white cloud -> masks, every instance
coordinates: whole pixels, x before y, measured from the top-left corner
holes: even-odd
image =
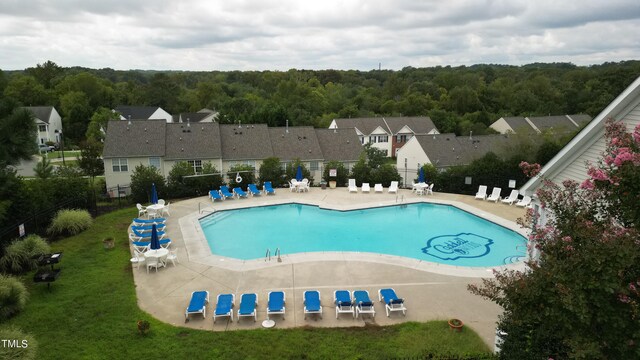
[[[381,62],[384,68],[398,69],[409,66],[453,65],[483,63],[500,63],[519,64],[543,61],[556,61],[586,64],[639,58],[640,3],[636,0],[585,0],[578,3],[544,0],[534,1],[485,0],[415,1],[409,0],[387,1],[298,1],[254,0],[236,1],[98,0],[4,0],[0,13],[0,69],[22,69],[50,60],[64,66],[189,70],[276,69],[302,68],[373,69]]]

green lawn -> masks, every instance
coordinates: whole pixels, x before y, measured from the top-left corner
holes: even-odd
[[[80,151],[78,150],[73,150],[71,151],[64,151],[64,154],[65,158],[68,157],[76,157],[80,156]],[[49,158],[52,159],[62,159],[62,151],[57,150],[59,151],[54,151],[50,153],[49,154]]]
[[[136,213],[132,207],[97,218],[94,226],[84,233],[52,244],[52,250],[65,252],[60,265],[62,269],[61,275],[48,292],[46,285],[33,283],[30,275],[23,277],[30,294],[30,299],[24,311],[8,322],[33,335],[38,343],[38,359],[114,359],[118,358],[159,359],[187,358],[206,359],[358,359],[425,358],[428,354],[449,355],[459,359],[467,355],[471,358],[490,357],[489,349],[474,332],[465,327],[460,334],[450,331],[446,322],[410,323],[384,327],[322,329],[309,327],[292,329],[262,329],[222,332],[194,330],[168,325],[154,319],[137,307],[126,232],[127,225]],[[151,332],[146,336],[137,335],[137,319],[147,319],[151,324]],[[103,250],[102,238],[113,237],[118,241],[114,250]]]

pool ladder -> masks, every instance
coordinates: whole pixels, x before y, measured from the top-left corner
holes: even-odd
[[[277,247],[274,253],[274,256],[277,256],[277,260],[278,262],[282,262],[280,249],[278,248]],[[267,261],[271,261],[271,252],[269,248],[268,248],[265,255],[265,262]]]

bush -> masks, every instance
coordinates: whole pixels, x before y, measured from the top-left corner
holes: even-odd
[[[29,360],[36,359],[37,351],[37,343],[34,337],[21,331],[20,329],[13,327],[9,327],[7,328],[0,329],[0,339],[7,340],[18,345],[16,346],[0,346],[0,359],[7,359],[9,360],[14,359]]]
[[[165,179],[155,167],[150,166],[138,165],[134,170],[131,177],[131,191],[132,201],[135,203],[150,203],[151,197],[151,192],[152,184],[155,184],[157,193],[159,198],[166,197],[166,190]]]
[[[323,173],[323,178],[326,182],[331,181],[336,181],[337,186],[343,186],[347,185],[349,172],[342,162],[336,161],[329,161],[325,166]],[[337,176],[330,178],[329,175],[329,169],[337,169]]]
[[[28,296],[26,288],[22,282],[16,277],[0,274],[0,321],[3,321],[15,315],[24,309]],[[6,339],[6,337],[0,337],[0,339]],[[1,345],[0,349],[3,348]]]
[[[239,164],[231,167],[227,175],[229,182],[229,188],[240,187],[245,190],[248,184],[255,183],[255,168],[249,165],[243,164]],[[243,180],[240,182],[236,182],[236,177],[238,173]]]
[[[211,163],[207,162],[202,164],[202,174],[212,174],[208,176],[194,177],[185,177],[195,175],[193,167],[186,162],[176,162],[172,168],[168,176],[167,181],[168,191],[171,198],[176,198],[192,196],[200,196],[208,194],[209,190],[218,189],[222,183],[222,177],[218,174],[218,170]]]
[[[314,180],[309,170],[300,159],[296,159],[287,165],[285,173],[286,177],[288,180],[292,179],[296,179],[296,177],[298,166],[302,166],[302,173],[303,177],[308,179],[310,184],[312,184]]]
[[[371,170],[370,178],[371,180],[370,182],[373,184],[381,183],[385,187],[389,187],[392,181],[400,181],[401,177],[396,168],[395,165],[389,164],[384,164],[376,168]]]
[[[276,157],[271,157],[264,160],[259,170],[259,181],[263,184],[267,181],[271,181],[273,187],[281,187],[285,183],[283,178],[284,172],[281,167],[280,160]]]
[[[93,220],[88,211],[84,210],[74,210],[64,209],[66,210],[61,210],[57,213],[47,231],[49,234],[70,235],[75,235],[89,228],[92,224]]]
[[[0,268],[4,271],[18,274],[37,268],[37,260],[32,257],[50,252],[50,247],[48,243],[38,235],[30,235],[22,239],[15,239],[5,250],[5,254],[0,260]]]

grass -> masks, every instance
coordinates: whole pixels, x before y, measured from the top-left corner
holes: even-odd
[[[182,328],[160,322],[137,307],[126,229],[135,212],[131,207],[96,218],[94,226],[79,235],[61,240],[52,244],[52,251],[64,251],[60,266],[63,272],[48,292],[46,285],[33,283],[30,275],[23,277],[31,295],[25,310],[7,323],[16,326],[34,337],[38,343],[38,359],[69,359],[157,358],[256,359],[358,359],[425,358],[430,354],[445,355],[454,358],[475,358],[490,357],[488,348],[475,332],[465,327],[461,333],[451,332],[445,320],[422,323],[413,322],[384,327],[372,326],[361,328],[327,328],[263,329],[217,332]],[[149,334],[142,336],[137,333],[136,320],[148,320],[151,325]],[[101,240],[108,237],[116,238],[116,249],[104,250]]]
[[[80,151],[78,150],[72,150],[70,151],[64,151],[64,154],[65,158],[68,157],[76,157],[80,156]],[[50,153],[49,154],[49,158],[52,159],[62,159],[62,151],[57,150],[59,151],[54,151]]]

